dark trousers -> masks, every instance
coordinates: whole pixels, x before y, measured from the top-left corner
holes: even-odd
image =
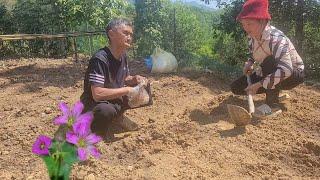
[[[128,105],[125,104],[128,104],[121,101],[111,101],[109,102],[103,102],[95,103],[89,106],[85,107],[85,111],[92,111],[94,116],[91,126],[92,131],[96,132],[99,131],[105,131],[110,123],[115,120],[121,116],[122,116],[125,111],[125,110],[129,109]],[[124,101],[127,102],[127,100]]]
[[[279,98],[278,100],[280,90],[289,90],[297,86],[303,82],[304,80],[304,72],[300,70],[295,69],[294,71],[293,69],[292,75],[275,86],[275,89],[266,89],[262,87],[258,88],[257,94],[267,93],[266,94],[266,104],[270,105],[274,103],[279,103]],[[265,78],[266,76],[276,71],[277,69],[277,63],[273,56],[269,56],[260,64],[263,76],[261,77],[254,73],[250,75],[251,79],[251,83],[253,84],[258,82]],[[245,90],[244,89],[248,86],[247,81],[247,79],[245,75],[244,75],[233,82],[232,82],[231,86],[231,90],[234,94],[241,95],[245,95],[247,94]]]

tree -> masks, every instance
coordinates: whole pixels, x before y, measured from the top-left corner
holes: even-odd
[[[152,52],[155,47],[163,47],[164,32],[170,24],[169,17],[168,6],[169,0],[135,0],[135,11],[136,15],[134,19],[135,31],[135,40],[137,48],[137,55],[143,57],[148,55]]]
[[[12,18],[11,14],[9,13],[5,5],[0,3],[0,34],[7,34],[13,31],[13,27]]]
[[[320,47],[314,42],[320,41],[318,38],[320,19],[318,18],[320,14],[320,2],[316,0],[285,0],[281,1],[275,0],[269,0],[270,8],[269,10],[272,16],[271,24],[274,25],[285,33],[292,41],[297,49],[299,53],[305,61],[308,66],[307,67],[311,66],[314,68],[320,68],[318,60],[320,56],[320,52],[312,50],[316,47]],[[219,26],[219,29],[224,32],[233,34],[234,38],[241,38],[241,34],[239,30],[239,25],[235,21],[236,16],[239,12],[244,1],[242,0],[234,0],[229,3],[219,1],[220,6],[224,8],[224,12],[221,17],[221,22]],[[307,37],[304,33],[308,33]]]
[[[197,64],[203,56],[209,56],[213,57],[212,44],[213,37],[212,34],[212,13],[203,9],[199,9],[195,7],[189,6],[179,2],[173,4],[167,0],[147,1],[138,0],[135,1],[136,15],[134,23],[135,25],[135,43],[138,56],[143,57],[150,55],[155,47],[160,47],[174,54],[181,65],[186,65]]]
[[[132,8],[127,1],[119,0],[44,0],[17,0],[12,10],[12,17],[10,22],[15,24],[15,30],[9,33],[27,33],[31,34],[38,33],[52,34],[78,31],[103,30],[104,28],[111,18],[128,14],[132,14]],[[57,49],[63,49],[60,41],[49,41],[45,42],[41,40],[24,42],[20,46],[25,46],[24,50],[34,52],[38,54],[43,54],[45,49],[49,49],[53,53],[62,53]],[[80,41],[80,50],[89,49],[93,43],[91,38],[89,43]]]

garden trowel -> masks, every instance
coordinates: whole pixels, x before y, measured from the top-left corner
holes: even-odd
[[[249,108],[249,113],[246,109],[242,107],[230,104],[227,104],[227,107],[229,115],[232,120],[236,125],[237,126],[244,126],[250,123],[251,122],[252,114],[255,110],[252,94],[251,95],[248,91],[247,97]],[[248,85],[251,85],[251,80],[250,75],[247,75],[247,81]]]

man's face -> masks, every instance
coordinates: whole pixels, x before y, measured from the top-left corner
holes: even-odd
[[[132,40],[133,30],[131,26],[125,25],[120,25],[110,30],[109,35],[111,41],[115,44],[126,49],[130,47],[132,42]]]
[[[242,19],[241,22],[241,24],[243,28],[249,36],[254,37],[255,37],[255,38],[260,36],[261,34],[261,24],[258,20],[252,19]]]

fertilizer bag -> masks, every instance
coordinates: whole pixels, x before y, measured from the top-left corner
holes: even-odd
[[[174,55],[171,53],[165,51],[160,48],[155,48],[155,49],[152,55],[151,54],[152,62],[152,67],[151,72],[154,73],[167,73],[172,72],[177,70],[178,64],[176,59]]]

